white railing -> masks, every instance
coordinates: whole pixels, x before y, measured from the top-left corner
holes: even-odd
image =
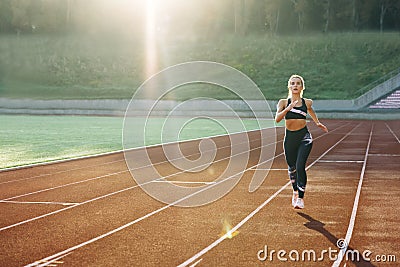
[[[400,109],[400,89],[398,90],[397,90],[385,98],[384,98],[380,100],[376,103],[370,106],[369,107],[369,108],[374,109]]]
[[[368,88],[367,92],[359,97],[353,100],[354,105],[357,109],[361,109],[369,107],[373,103],[374,103],[382,97],[390,93],[400,87],[400,68],[393,71],[365,87],[361,89],[365,91],[367,87]]]

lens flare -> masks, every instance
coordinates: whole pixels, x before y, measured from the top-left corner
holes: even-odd
[[[230,223],[227,219],[224,219],[222,223],[223,226],[222,229],[220,236],[222,237],[225,236],[230,239],[231,239],[240,233],[238,232],[240,231],[232,231],[232,227]]]
[[[146,32],[145,30],[146,36],[146,68],[146,78],[149,77],[155,73],[158,67],[157,64],[158,59],[157,55],[156,38],[155,5],[155,0],[148,0],[146,3]]]

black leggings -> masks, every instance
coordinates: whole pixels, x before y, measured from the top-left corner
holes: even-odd
[[[288,167],[289,177],[292,183],[293,189],[295,191],[299,191],[299,197],[303,199],[307,181],[307,177],[305,169],[307,159],[311,151],[312,146],[313,142],[312,137],[307,128],[305,127],[301,129],[296,131],[290,131],[286,129],[284,143],[284,148],[286,160]]]

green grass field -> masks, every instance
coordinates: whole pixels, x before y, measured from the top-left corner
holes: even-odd
[[[0,115],[0,169],[28,164],[58,160],[119,150],[123,149],[122,138],[123,118],[119,117],[70,116],[32,116]],[[243,130],[237,128],[234,120],[230,119],[217,119],[220,124],[210,120],[198,119],[186,124],[180,133],[179,140],[184,140],[226,134],[227,130],[231,133]],[[151,118],[149,122],[149,126],[146,132],[146,143],[139,139],[132,147],[140,147],[144,145],[151,145],[175,141],[177,140],[173,133],[165,135],[161,138],[163,118]],[[259,126],[255,120],[245,119],[243,123],[246,130],[251,130],[274,126],[273,121],[261,120]],[[177,118],[175,122],[180,123],[188,120],[183,118]],[[137,118],[137,120],[144,120],[144,118]],[[225,129],[220,125],[224,125]]]
[[[286,95],[286,82],[291,73],[297,73],[305,76],[307,89],[305,93],[307,97],[315,99],[352,99],[371,88],[360,89],[391,71],[399,68],[400,56],[400,33],[376,33],[350,33],[312,34],[289,36],[258,35],[240,36],[225,35],[208,40],[202,36],[187,38],[180,36],[159,37],[154,45],[157,49],[153,63],[156,67],[152,73],[146,73],[147,59],[147,50],[144,40],[130,38],[126,36],[58,35],[0,35],[0,97],[46,99],[112,99],[131,98],[135,90],[154,72],[179,63],[198,60],[223,63],[238,69],[250,77],[260,88],[267,99],[278,99]],[[221,91],[210,90],[210,97],[224,99],[228,97]],[[190,98],[194,96],[181,95],[182,98]]]
[[[180,36],[169,36],[167,40],[160,37],[154,42],[157,48],[153,72],[146,74],[147,50],[144,40],[132,39],[126,36],[63,35],[0,35],[0,97],[9,98],[54,99],[130,99],[139,86],[154,72],[176,64],[191,61],[215,61],[238,69],[250,77],[259,87],[267,99],[275,100],[287,96],[286,82],[291,73],[302,74],[306,80],[305,97],[316,99],[352,99],[371,89],[365,86],[399,67],[400,57],[400,33],[377,33],[345,33],[296,35],[292,36],[257,35],[241,36],[226,35],[210,39],[199,36],[188,38]],[[0,168],[113,151],[122,149],[122,118],[112,117],[32,116],[10,116],[0,115]],[[194,85],[188,90],[179,89],[167,95],[166,99],[184,100],[199,96],[221,99],[231,99],[233,94],[227,95],[226,91],[212,86]],[[225,130],[214,122],[196,120],[189,124],[181,131],[180,140],[223,134]],[[147,131],[155,135],[146,136],[146,143],[134,144],[140,146],[173,141],[173,135],[161,140],[159,128],[162,122],[152,121],[155,129]],[[258,128],[251,119],[245,123],[248,130]],[[266,128],[272,125],[261,125]]]

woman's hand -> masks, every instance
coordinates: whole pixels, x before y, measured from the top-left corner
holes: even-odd
[[[317,126],[325,132],[328,132],[328,130],[326,126],[319,122],[319,123],[316,124]]]
[[[283,119],[287,112],[289,112],[298,102],[299,101],[295,101],[291,103],[291,104],[286,107],[287,103],[287,100],[285,99],[280,99],[277,105],[277,111],[275,117],[275,121],[278,123]]]
[[[297,105],[298,101],[298,100],[291,102],[289,106],[287,108],[288,112],[289,111],[295,107]]]

